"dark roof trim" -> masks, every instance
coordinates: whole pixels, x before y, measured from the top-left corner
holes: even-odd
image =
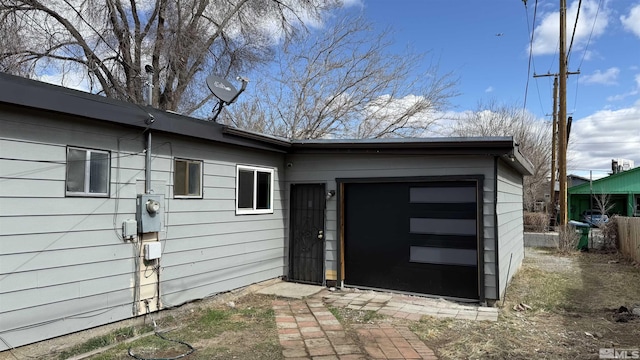
[[[224,126],[222,130],[224,134],[227,134],[249,139],[252,139],[268,143],[279,146],[290,148],[292,144],[289,140],[256,132],[249,131],[247,130],[243,130],[227,126]]]
[[[76,116],[140,128],[148,128],[154,131],[159,131],[212,141],[271,151],[284,152],[283,146],[263,141],[257,141],[240,137],[226,137],[223,132],[223,125],[153,108],[146,106],[140,106],[130,103],[42,82],[0,73],[0,104],[5,104]],[[152,118],[153,122],[147,126],[146,121]]]
[[[366,139],[344,140],[340,139],[332,140],[321,139],[315,140],[292,140],[294,148],[369,148],[373,147],[378,148],[476,148],[487,147],[514,148],[513,137],[435,137],[433,138],[398,138]]]
[[[500,156],[513,168],[524,175],[532,175],[534,166],[518,151],[518,146],[511,137],[470,137],[450,138],[438,137],[440,138],[382,139],[342,140],[293,140],[292,145],[292,153],[337,153],[395,154],[432,155],[467,155]]]

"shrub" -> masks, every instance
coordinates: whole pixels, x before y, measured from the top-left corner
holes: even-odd
[[[549,220],[548,215],[543,212],[524,212],[524,225],[525,231],[542,232],[546,231],[548,226]]]
[[[618,217],[617,215],[613,215],[608,222],[603,224],[599,226],[602,232],[603,240],[604,240],[603,247],[604,250],[616,250],[618,241],[618,228],[617,223]]]
[[[576,230],[574,226],[568,224],[566,225],[558,226],[558,251],[561,253],[566,254],[577,250],[577,246],[579,242],[580,238],[580,234]]]

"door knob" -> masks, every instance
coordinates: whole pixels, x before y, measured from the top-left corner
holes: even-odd
[[[322,230],[318,231],[318,233],[317,238],[319,239],[323,239],[323,231]]]

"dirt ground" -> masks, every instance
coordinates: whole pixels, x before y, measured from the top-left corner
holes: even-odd
[[[498,322],[494,323],[435,319],[426,317],[412,327],[442,359],[598,359],[599,348],[640,348],[640,319],[620,310],[622,306],[630,310],[634,307],[640,307],[640,268],[622,260],[613,254],[591,253],[574,253],[567,256],[560,256],[548,251],[527,248],[524,264],[507,290],[505,303],[496,304],[502,308]],[[529,311],[523,305],[524,311],[513,310],[519,304],[530,306]]]
[[[640,348],[640,318],[620,310],[640,307],[640,267],[621,260],[614,254],[590,253],[578,253],[562,256],[547,251],[527,248],[525,261],[507,290],[506,300],[495,305],[502,308],[497,322],[471,321],[425,317],[419,322],[387,317],[370,311],[359,311],[328,307],[352,336],[358,324],[389,322],[407,325],[442,359],[597,359],[599,348]],[[125,322],[111,325],[105,330],[94,329],[85,336],[65,337],[68,341],[58,339],[0,353],[0,360],[45,359],[69,359],[97,348],[112,346],[109,350],[86,358],[93,359],[132,359],[128,351],[141,358],[168,358],[187,353],[191,345],[196,351],[182,359],[282,359],[282,351],[280,347],[271,303],[274,297],[254,294],[250,291],[241,291],[194,303],[155,315],[158,330],[170,330],[162,336],[184,343],[168,341],[153,335],[152,319],[147,318],[145,323]]]

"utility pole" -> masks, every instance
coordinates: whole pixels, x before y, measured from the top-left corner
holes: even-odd
[[[568,139],[567,132],[566,86],[567,79],[568,75],[577,74],[581,72],[567,72],[566,36],[566,0],[560,0],[560,29],[559,33],[560,37],[559,42],[559,74],[554,74],[534,75],[534,77],[554,76],[554,120],[553,139],[556,140],[556,123],[558,128],[557,137],[558,146],[557,153],[559,192],[559,220],[558,225],[566,225],[568,220],[567,211],[567,159],[566,161]],[[553,203],[555,180],[554,182],[555,170],[554,172],[555,161],[554,160],[551,166],[552,170],[551,197]],[[559,93],[559,106],[556,105],[556,98]],[[556,89],[558,77],[559,77],[559,91]],[[554,144],[552,151],[552,158],[556,148]],[[556,109],[560,109],[559,110],[556,117]]]
[[[556,75],[554,78],[553,95],[554,96],[553,103],[553,112],[552,135],[552,149],[551,172],[550,197],[550,202],[552,209],[552,214],[554,217],[554,225],[555,223],[556,216],[555,193],[556,171],[556,155],[557,123],[557,112],[558,82],[558,78]]]
[[[552,76],[554,77],[553,98],[553,110],[552,115],[553,115],[552,138],[552,151],[551,174],[550,197],[550,203],[552,204],[555,215],[555,193],[556,169],[556,164],[559,156],[556,156],[558,148],[556,143],[559,142],[558,137],[558,124],[559,119],[558,112],[558,81],[559,73],[552,74],[548,73],[543,75],[534,74],[533,77],[535,78]],[[566,71],[566,76],[571,75],[580,74],[580,71],[572,72]],[[565,171],[565,183],[566,181],[566,169]],[[566,95],[565,97],[565,106],[566,104]],[[565,146],[565,155],[566,153],[566,144]]]
[[[559,114],[558,123],[559,127],[558,140],[559,145],[558,150],[559,182],[559,205],[560,209],[559,226],[567,225],[567,171],[566,166],[567,140],[566,131],[567,133],[566,120],[567,122],[566,97],[567,65],[566,42],[566,0],[560,0],[560,23],[559,58]]]

